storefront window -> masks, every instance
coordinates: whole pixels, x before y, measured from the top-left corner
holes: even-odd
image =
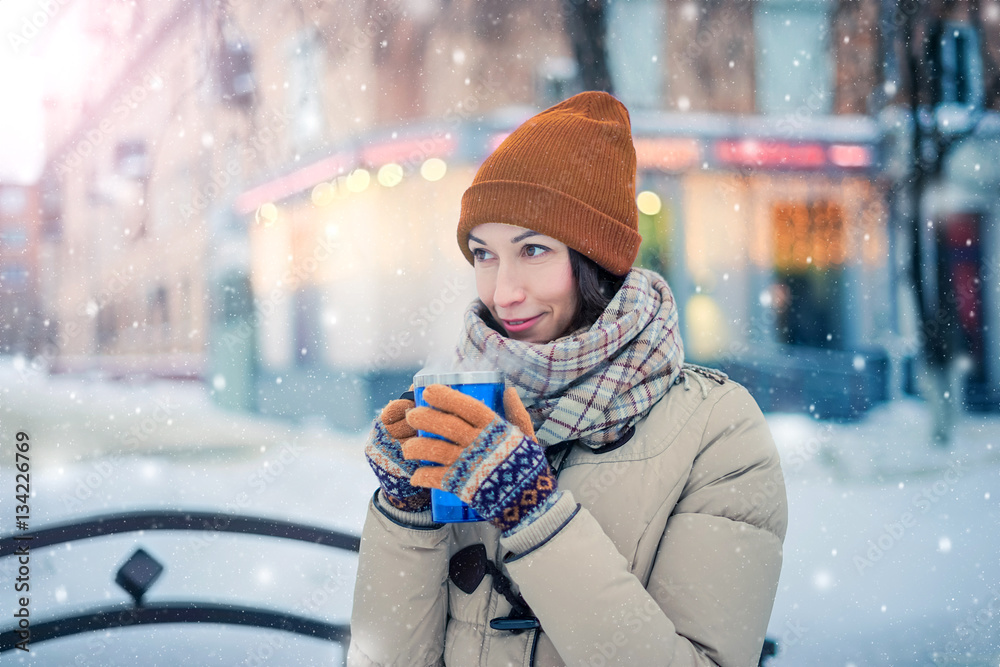
[[[305,153],[324,137],[325,123],[322,90],[324,56],[322,44],[314,30],[305,30],[293,39],[288,48],[289,73],[288,90],[288,97],[294,120],[290,130],[293,149],[298,153]]]
[[[844,295],[843,290],[844,264],[846,260],[846,237],[842,208],[826,200],[810,203],[798,202],[777,203],[772,210],[774,241],[774,284],[771,291],[776,318],[779,342],[825,348],[842,349],[844,343],[843,320]]]
[[[941,328],[940,344],[950,349],[940,351],[949,356],[968,354],[971,358],[971,374],[974,380],[983,381],[985,347],[983,314],[985,305],[982,274],[985,268],[982,253],[983,215],[976,213],[955,213],[935,225],[937,264],[937,307],[936,320],[947,324]]]
[[[664,59],[660,56],[664,38],[667,33],[665,5],[658,0],[614,0],[607,5],[608,36],[607,40],[608,58],[616,95],[630,108],[656,108],[661,106],[665,64]]]
[[[294,313],[294,326],[295,354],[296,365],[300,367],[309,367],[316,366],[320,360],[322,335],[320,318],[322,310],[321,296],[318,289],[313,286],[304,286],[295,292],[294,297],[295,308]]]
[[[811,116],[829,113],[832,101],[833,65],[828,49],[825,45],[829,37],[831,2],[827,0],[762,0],[754,4],[754,30],[756,46],[756,104],[758,112],[764,114],[789,114],[803,111]]]

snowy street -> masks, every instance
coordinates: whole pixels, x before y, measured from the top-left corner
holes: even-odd
[[[998,553],[1000,454],[1000,416],[963,415],[954,447],[945,451],[928,445],[929,418],[921,402],[906,399],[882,406],[856,425],[818,422],[801,415],[771,414],[767,417],[782,454],[791,514],[784,563],[769,634],[780,646],[772,665],[996,665],[1000,654],[1000,561]],[[0,372],[3,437],[8,440],[17,429],[30,433],[32,445],[32,527],[121,510],[158,509],[217,510],[292,520],[360,534],[367,500],[377,484],[362,455],[363,435],[329,432],[317,426],[300,428],[215,408],[200,385],[160,382],[132,385],[64,377],[20,376],[7,360]],[[348,622],[356,557],[330,548],[268,538],[216,533],[158,531],[101,538],[38,550],[32,570],[32,614],[35,621],[129,600],[113,582],[115,570],[140,545],[167,567],[146,599],[228,602],[287,611],[331,622]],[[289,634],[228,626],[162,625],[79,635],[38,644],[31,655],[4,656],[5,664],[70,665],[303,665],[336,663],[341,657],[337,645]],[[3,479],[14,482],[10,460],[3,460]],[[7,580],[13,558],[0,564]]]

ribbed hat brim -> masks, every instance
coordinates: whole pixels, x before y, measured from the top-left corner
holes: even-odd
[[[503,223],[524,227],[557,239],[580,252],[615,275],[623,275],[628,272],[641,242],[641,236],[633,229],[577,199],[557,190],[533,183],[494,180],[476,183],[468,188],[462,197],[460,221],[457,235],[461,250],[470,263],[475,263],[468,245],[468,234],[476,225],[489,223]]]

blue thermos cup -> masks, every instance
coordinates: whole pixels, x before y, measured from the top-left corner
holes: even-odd
[[[414,398],[416,406],[429,406],[422,400],[423,388],[433,384],[443,384],[484,403],[502,417],[505,418],[503,403],[504,382],[502,373],[498,371],[462,371],[457,372],[417,374],[414,378]],[[437,523],[450,523],[480,521],[484,520],[476,511],[453,494],[436,489],[431,489],[432,517]],[[444,439],[437,435],[419,430],[417,435],[424,437]]]

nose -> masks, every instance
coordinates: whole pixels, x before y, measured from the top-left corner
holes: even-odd
[[[524,300],[525,294],[523,283],[523,278],[517,268],[509,263],[505,264],[501,263],[498,270],[494,292],[494,305],[501,309],[507,309],[515,306]]]

